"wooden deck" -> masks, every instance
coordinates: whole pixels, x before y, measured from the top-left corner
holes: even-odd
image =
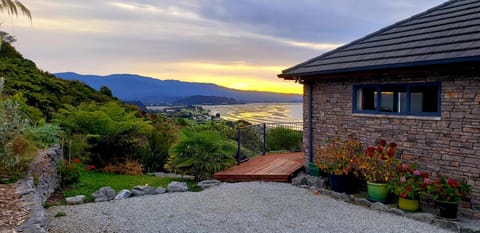
[[[226,170],[218,172],[213,176],[217,179],[226,182],[264,181],[289,182],[290,178],[297,172],[302,169],[304,165],[303,152],[297,152],[299,153],[279,154],[275,154],[255,157],[246,162]]]

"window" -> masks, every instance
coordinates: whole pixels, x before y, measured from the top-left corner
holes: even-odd
[[[410,84],[396,84],[374,85],[362,85],[354,86],[353,95],[353,113],[359,113],[384,114],[401,115],[440,116],[440,92],[441,90],[440,83],[414,83]]]

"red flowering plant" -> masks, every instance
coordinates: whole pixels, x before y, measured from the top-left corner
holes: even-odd
[[[427,185],[426,186],[425,193],[432,197],[435,200],[445,202],[459,202],[468,195],[471,191],[471,187],[466,182],[462,181],[461,182],[446,176],[442,176],[434,181]]]
[[[77,158],[72,160],[71,162],[66,160],[62,163],[60,163],[58,167],[58,171],[60,178],[60,185],[63,187],[76,183],[79,181],[80,174],[83,168],[84,168],[80,159]]]
[[[348,139],[342,142],[339,138],[327,141],[327,145],[323,147],[314,155],[314,162],[321,170],[330,174],[339,175],[346,175],[351,174],[358,175],[355,162],[354,161],[357,156],[362,153],[362,148],[361,144],[359,140],[349,135]]]
[[[403,163],[398,165],[396,171],[392,177],[389,182],[389,190],[398,196],[404,198],[413,200],[418,199],[421,192],[425,190],[426,185],[431,184],[432,182],[429,177],[428,173],[417,170],[417,165],[414,163],[409,164]]]
[[[356,162],[361,173],[366,179],[368,182],[377,183],[387,183],[395,170],[396,167],[399,162],[395,157],[397,153],[397,146],[395,142],[388,143],[383,139],[378,142],[376,146],[370,146],[361,154],[356,158]]]

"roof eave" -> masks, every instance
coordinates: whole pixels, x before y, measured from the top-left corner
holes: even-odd
[[[316,76],[333,75],[347,73],[351,73],[368,71],[377,70],[396,69],[403,68],[427,66],[436,65],[440,65],[453,64],[473,62],[480,62],[480,55],[476,56],[443,59],[424,61],[411,62],[380,65],[371,66],[357,67],[329,70],[309,72],[289,73],[284,73],[276,75],[278,78],[282,78],[288,80],[302,80],[311,76]]]

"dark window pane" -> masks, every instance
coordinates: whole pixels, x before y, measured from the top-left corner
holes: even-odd
[[[376,88],[370,87],[366,87],[368,88],[358,88],[356,92],[356,97],[357,101],[356,106],[356,110],[374,110],[376,109],[376,105],[377,93]]]
[[[388,112],[405,113],[408,111],[407,106],[407,88],[404,86],[397,86],[395,87],[382,87],[381,90],[381,111],[384,112]]]
[[[439,112],[438,106],[438,102],[439,98],[438,93],[438,86],[420,86],[416,87],[411,87],[411,113]]]

